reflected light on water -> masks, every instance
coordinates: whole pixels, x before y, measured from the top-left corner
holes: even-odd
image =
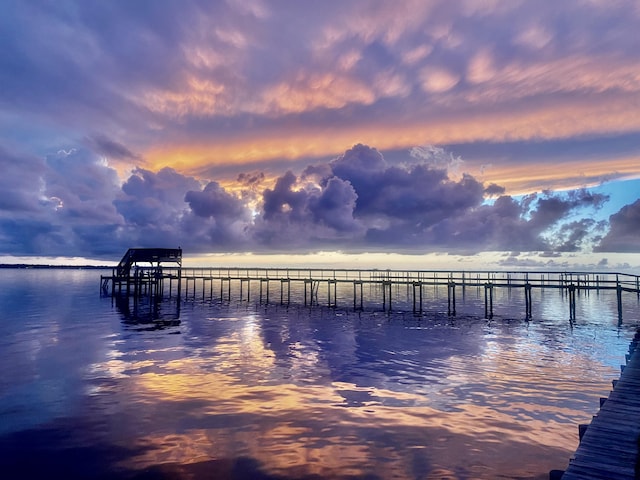
[[[17,281],[0,287],[3,310],[22,320],[0,324],[0,354],[16,368],[0,379],[0,413],[3,419],[0,446],[16,449],[25,434],[24,458],[58,458],[80,446],[98,452],[87,468],[105,474],[94,478],[174,478],[355,479],[420,478],[481,479],[512,478],[546,479],[550,469],[565,467],[578,442],[577,425],[588,421],[597,410],[598,398],[607,394],[637,323],[628,317],[620,324],[615,301],[603,294],[580,297],[576,321],[569,321],[565,298],[553,291],[534,295],[534,319],[524,321],[522,292],[495,295],[495,317],[489,321],[476,315],[483,299],[470,289],[459,300],[458,317],[443,315],[437,291],[428,291],[430,312],[418,317],[401,311],[392,314],[335,309],[192,300],[182,302],[179,319],[136,319],[127,308],[96,295],[95,277],[87,276],[72,280],[72,287],[49,299],[36,296],[37,310],[23,316],[25,306],[11,299],[19,286],[28,293],[35,286]],[[637,312],[638,301],[625,298],[625,311]],[[0,454],[0,459],[7,465],[15,454]],[[25,461],[21,468],[31,468],[39,462]],[[50,433],[57,440],[36,442]],[[165,312],[175,315],[174,304],[168,304]]]
[[[595,399],[575,397],[577,388],[601,388],[601,382],[592,382],[594,360],[577,352],[565,352],[544,344],[534,331],[517,331],[522,337],[501,335],[501,327],[478,325],[484,332],[473,332],[478,350],[435,360],[418,348],[385,352],[394,358],[369,385],[331,380],[331,359],[319,349],[318,338],[293,338],[292,325],[281,324],[276,327],[278,337],[288,348],[279,356],[271,347],[254,315],[232,321],[237,328],[197,356],[164,363],[161,373],[147,373],[136,377],[133,394],[137,402],[152,404],[158,401],[200,406],[187,414],[189,425],[211,425],[208,430],[184,428],[171,423],[169,431],[180,430],[179,449],[175,448],[176,437],[159,432],[141,439],[151,449],[128,465],[138,469],[165,462],[188,464],[204,458],[245,455],[258,461],[266,473],[289,475],[367,475],[374,471],[383,477],[413,478],[416,474],[415,458],[420,458],[425,472],[446,470],[456,464],[455,474],[476,478],[506,469],[521,476],[534,475],[540,459],[555,456],[561,464],[577,444],[576,425],[585,419],[576,407],[590,407]],[[432,382],[429,371],[422,366],[437,368],[440,381]],[[356,359],[357,342],[349,342],[350,358]],[[304,385],[311,369],[314,386]],[[411,369],[423,370],[426,375],[411,375]],[[515,456],[522,460],[522,467],[512,465]],[[343,357],[345,343],[338,339]],[[357,333],[352,331],[346,338],[357,338]],[[376,339],[382,348],[384,338]]]

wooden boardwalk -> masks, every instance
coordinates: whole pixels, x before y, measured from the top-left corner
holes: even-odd
[[[298,301],[306,305],[325,305],[337,308],[340,286],[342,307],[352,306],[354,310],[363,310],[365,306],[365,285],[373,292],[367,300],[369,304],[373,303],[386,312],[396,307],[396,293],[401,286],[406,289],[411,311],[421,314],[424,310],[423,290],[428,287],[446,287],[449,315],[456,316],[456,296],[464,293],[464,288],[476,288],[484,292],[484,313],[486,318],[493,318],[494,291],[498,289],[521,289],[524,293],[524,311],[526,319],[532,317],[532,290],[556,289],[567,295],[570,319],[575,320],[576,296],[580,292],[612,290],[617,291],[618,315],[622,320],[622,294],[635,294],[640,300],[640,276],[621,273],[601,272],[472,271],[328,269],[284,268],[245,268],[223,267],[213,268],[177,267],[146,267],[134,266],[128,276],[122,276],[114,269],[111,276],[101,276],[102,290],[107,293],[110,284],[112,293],[125,287],[128,294],[132,289],[135,295],[164,294],[164,279],[169,283],[167,293],[171,296],[173,282],[177,286],[179,299],[182,291],[185,299],[201,294],[202,298],[213,298],[216,290],[221,300],[231,300],[232,291],[239,292],[240,301],[254,299],[261,303],[277,302],[289,305],[292,300],[292,284],[297,286]],[[232,283],[238,288],[232,290]]]
[[[627,365],[622,367],[622,373],[620,379],[614,382],[613,390],[601,406],[600,410],[583,434],[578,448],[567,469],[560,478],[564,480],[634,480],[640,478],[639,444],[640,440],[640,348],[637,348],[640,337],[639,331],[630,345]]]

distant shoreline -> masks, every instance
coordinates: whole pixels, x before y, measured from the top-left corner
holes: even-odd
[[[111,269],[116,267],[114,266],[79,265],[59,265],[37,264],[0,264],[0,269],[76,269],[80,270],[85,269]]]

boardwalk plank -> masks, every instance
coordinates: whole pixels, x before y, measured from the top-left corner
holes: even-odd
[[[563,480],[603,479],[612,480],[636,480],[636,463],[638,459],[638,442],[640,435],[640,353],[635,349],[631,354],[627,366],[622,371],[620,378],[604,404],[587,429],[575,454],[563,476]]]

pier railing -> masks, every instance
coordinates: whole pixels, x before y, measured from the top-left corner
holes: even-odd
[[[490,319],[493,315],[494,290],[499,289],[523,289],[525,302],[525,316],[530,319],[532,308],[531,290],[546,289],[560,289],[568,298],[570,318],[575,319],[576,293],[583,291],[616,290],[619,315],[621,316],[623,292],[634,293],[640,298],[640,276],[623,273],[601,272],[557,271],[416,270],[298,268],[216,267],[167,267],[159,268],[135,266],[131,274],[131,284],[136,295],[165,293],[164,281],[169,280],[168,293],[172,295],[172,284],[177,285],[177,297],[183,290],[185,298],[195,295],[196,290],[201,290],[204,299],[207,293],[213,298],[214,282],[218,282],[215,290],[220,292],[220,299],[231,300],[232,290],[239,294],[241,300],[250,300],[252,292],[260,303],[274,301],[273,282],[279,286],[279,301],[288,305],[291,301],[291,284],[297,285],[301,303],[312,305],[325,303],[317,298],[320,285],[328,306],[337,307],[338,285],[343,291],[353,291],[353,309],[363,309],[364,285],[374,287],[382,308],[391,311],[395,289],[405,285],[414,312],[422,313],[423,309],[423,288],[430,286],[446,286],[448,310],[449,315],[456,315],[456,292],[468,288],[475,287],[480,291],[484,290],[485,316]],[[115,268],[112,277],[102,277],[103,287],[119,274]],[[122,282],[122,277],[118,277],[120,288],[125,284],[129,293],[129,283]],[[276,286],[275,296],[277,301],[278,294]]]
[[[530,283],[553,288],[574,284],[583,288],[614,288],[619,284],[634,291],[640,288],[640,276],[623,273],[599,272],[533,271],[441,270],[402,270],[380,269],[339,269],[317,268],[280,268],[272,267],[266,268],[248,267],[182,267],[183,276],[192,276],[212,278],[238,278],[251,279],[266,278],[275,279],[288,278],[294,280],[311,279],[349,281],[376,281],[391,280],[399,282],[410,282],[417,281],[441,283],[451,281],[468,285],[481,285],[489,281],[495,284],[505,285]],[[166,267],[165,270],[176,270],[176,267]]]

